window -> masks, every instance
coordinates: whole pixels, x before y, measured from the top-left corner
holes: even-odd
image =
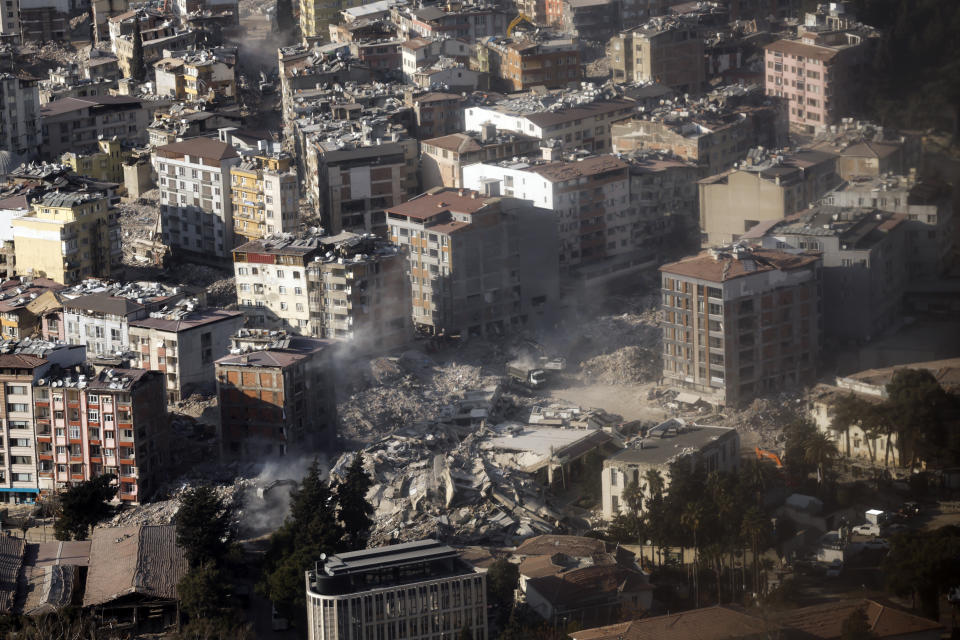
[[[94,394],[88,394],[87,398],[88,402],[88,404],[98,404],[99,402],[99,396]]]
[[[14,482],[32,482],[32,474],[28,473],[13,473],[12,478]]]
[[[31,447],[31,440],[24,438],[17,438],[11,440],[11,446],[18,447]]]
[[[132,429],[121,429],[121,439],[128,440],[133,440],[134,436],[134,433]]]
[[[100,415],[99,410],[88,410],[88,421],[100,422]]]
[[[72,439],[77,439],[81,438],[80,431],[80,426],[69,426],[69,437]]]
[[[277,278],[283,278],[284,276],[284,271],[280,269],[278,269],[276,273]]]
[[[24,403],[7,403],[7,412],[24,412],[28,411],[28,404]]]
[[[27,394],[27,387],[24,385],[17,385],[8,384],[6,387],[6,393],[9,395],[23,395]]]

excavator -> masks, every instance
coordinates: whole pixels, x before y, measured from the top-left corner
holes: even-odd
[[[509,24],[506,33],[507,37],[511,37],[516,27],[525,22],[536,30],[537,26],[532,19],[523,13],[521,11]]]
[[[783,465],[782,462],[777,454],[771,451],[763,449],[759,447],[755,447],[755,453],[758,460],[761,460],[765,458],[773,461],[776,465],[778,469],[783,469]]]

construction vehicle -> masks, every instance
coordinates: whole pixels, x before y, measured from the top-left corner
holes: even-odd
[[[757,459],[761,460],[765,458],[773,461],[776,465],[778,469],[783,469],[783,465],[781,460],[779,456],[775,453],[771,451],[763,449],[759,447],[755,447],[755,451]]]
[[[543,368],[536,366],[531,366],[520,361],[514,361],[507,364],[507,375],[514,381],[522,385],[533,389],[537,389],[543,387],[547,380],[547,375]]]
[[[536,30],[537,26],[532,19],[521,12],[509,23],[506,33],[507,37],[512,37],[514,30],[522,23],[526,23]]]

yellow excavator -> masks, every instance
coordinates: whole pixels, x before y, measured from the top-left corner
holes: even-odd
[[[521,12],[509,23],[506,33],[507,37],[511,37],[516,27],[525,22],[536,30],[537,26],[530,17]]]

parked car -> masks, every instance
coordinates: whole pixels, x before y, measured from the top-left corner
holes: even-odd
[[[853,526],[852,532],[856,534],[867,536],[880,536],[880,525],[873,523],[865,523],[854,527]]]
[[[843,569],[843,561],[839,560],[834,560],[828,565],[826,573],[826,577],[838,577],[841,573]]]

